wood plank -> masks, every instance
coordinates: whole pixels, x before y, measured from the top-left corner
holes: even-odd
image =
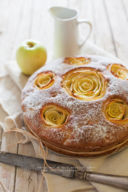
[[[128,1],[127,0],[123,0],[121,1],[122,3],[123,9],[126,16],[128,22]]]
[[[10,19],[9,14],[12,15],[11,12],[9,12],[11,6],[9,0],[4,0],[0,1],[0,59],[2,60],[6,60],[9,56],[11,51],[10,42],[10,32],[8,31],[9,19]],[[14,187],[15,171],[15,167],[13,167],[6,165],[1,164],[0,169],[0,182],[2,182],[6,189],[9,189],[9,192],[13,192]],[[15,136],[6,135],[6,136],[1,133],[1,137],[2,142],[1,146],[1,150],[6,151],[17,153],[17,145],[15,144]],[[0,115],[1,116],[0,121],[3,121],[8,114],[1,108]],[[12,145],[11,150],[10,147],[8,145],[11,141]],[[0,186],[0,191],[3,191],[1,184]],[[1,60],[0,65],[3,65],[3,63]],[[18,8],[17,6],[17,10],[18,12]],[[13,140],[14,142],[12,142]],[[2,119],[3,117],[3,120]]]
[[[3,27],[3,31],[2,36],[4,36],[4,38],[2,42],[2,44],[0,44],[0,50],[4,50],[2,51],[3,53],[2,58],[5,60],[10,60],[12,57],[12,52],[14,45],[15,39],[18,33],[17,34],[17,29],[19,29],[20,23],[20,12],[22,8],[22,4],[23,2],[22,0],[16,1],[12,0],[14,1],[11,2],[7,0],[1,0],[5,2],[6,2],[2,10],[7,10],[5,12],[6,14],[4,24],[5,22],[5,26]],[[1,17],[2,20],[5,17]],[[4,11],[3,12],[4,15]]]
[[[3,1],[5,0],[2,0],[0,3],[0,57],[3,61],[5,57],[6,59],[6,56],[8,52],[6,49],[8,43],[7,43],[6,39],[8,20],[8,12],[9,8],[8,5],[9,1],[7,0]]]
[[[12,39],[11,46],[13,47],[12,50],[12,56],[11,58],[15,60],[16,54],[16,50],[17,48],[20,44],[21,43],[25,40],[30,38],[30,34],[29,34],[31,30],[32,20],[33,17],[31,16],[33,15],[32,12],[33,1],[29,0],[25,1],[26,0],[22,0],[22,4],[20,6],[20,10],[17,14],[17,11],[15,11],[14,7],[11,9],[14,9],[15,13],[15,16],[17,16],[17,19],[15,18],[16,32],[14,27],[13,29],[14,31],[14,33],[10,35],[12,35]],[[13,6],[14,5],[15,5],[15,1],[17,0],[13,0],[14,2]],[[13,18],[10,22],[12,23],[13,22]]]
[[[1,164],[0,169],[0,182],[2,182],[2,184],[3,184],[5,188],[9,190],[9,192],[13,192],[15,183],[15,167],[6,165],[5,164]],[[13,135],[7,134],[6,136],[2,136],[2,140],[1,149],[3,151],[10,151],[8,152],[16,153],[17,151],[17,146],[15,142],[15,135]],[[11,143],[11,147],[10,148],[9,143]]]
[[[43,176],[40,174],[33,171],[25,170],[18,168],[17,171],[16,176],[15,191],[18,192],[23,192],[21,191],[28,192],[35,192],[37,191],[42,192],[44,191],[43,182]],[[35,156],[35,151],[34,153],[33,146],[32,147],[31,143],[27,143],[29,144],[20,144],[19,147],[18,152],[19,154],[23,154],[29,156]]]
[[[110,27],[106,13],[106,11],[102,0],[96,0],[98,1],[93,0],[89,1],[91,0],[84,1],[84,0],[79,1],[75,0],[69,0],[69,5],[71,8],[75,8],[80,11],[79,12],[80,18],[87,18],[92,22],[93,26],[93,31],[90,40],[96,44],[98,46],[115,55],[115,48],[113,44],[112,34],[111,31]],[[88,29],[86,27],[83,33]],[[102,18],[101,16],[102,14]]]
[[[114,47],[113,42],[111,31],[108,20],[106,13],[105,6],[104,8],[103,0],[96,0],[98,1],[93,0],[92,2],[91,0],[93,11],[93,16],[94,20],[93,25],[95,40],[95,44],[100,47],[114,55],[115,55],[115,51]]]
[[[122,0],[112,0],[114,1],[109,0],[105,0],[104,3],[104,7],[105,5],[108,15],[108,17],[112,31],[113,36],[117,53],[118,57],[123,60],[123,61],[127,63],[128,62],[128,58],[127,54],[128,46],[128,27],[126,15],[125,15],[121,1]]]

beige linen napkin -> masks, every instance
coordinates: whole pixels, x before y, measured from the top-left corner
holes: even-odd
[[[2,96],[0,99],[0,113],[3,114],[2,119],[0,116],[0,127],[4,127],[3,128],[5,132],[12,130],[13,131],[17,131],[15,137],[16,138],[15,142],[24,143],[30,141],[32,142],[36,157],[37,156],[42,156],[42,152],[40,149],[39,143],[36,138],[26,131],[24,125],[20,105],[20,97],[21,91],[27,81],[27,77],[21,74],[19,69],[15,62],[13,62],[6,65],[6,69],[2,75],[0,75],[0,92]],[[106,156],[94,158],[81,158],[77,159],[58,154],[53,152],[49,150],[48,154],[47,159],[50,159],[62,162],[70,163],[74,164],[78,166],[83,165],[89,170],[93,170],[105,173],[109,173],[121,175],[128,175],[128,165],[127,161],[128,153],[128,149],[126,149],[121,152],[110,156]],[[123,192],[124,190],[113,188],[111,187],[93,183],[91,186],[88,182],[84,182],[76,180],[72,180],[49,174],[45,174],[47,182],[49,192],[70,192],[91,191],[95,191],[95,187],[99,192],[109,192],[107,191],[116,192]],[[93,43],[88,42],[85,47],[81,50],[81,55],[90,54],[95,54],[108,57],[114,62],[122,62],[110,54],[106,52],[92,44]],[[4,123],[2,122],[4,118]],[[7,75],[6,70],[8,73]],[[123,162],[123,164],[120,163]]]

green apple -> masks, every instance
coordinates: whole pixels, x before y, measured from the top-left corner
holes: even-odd
[[[32,74],[38,69],[45,64],[47,57],[47,53],[46,49],[42,46],[41,45],[41,44],[35,41],[31,40],[27,40],[21,44],[18,48],[16,52],[16,59],[19,66],[22,72],[27,75],[31,75]]]

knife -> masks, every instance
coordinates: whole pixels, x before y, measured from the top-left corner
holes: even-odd
[[[87,171],[84,167],[78,168],[73,165],[64,163],[57,162],[49,160],[47,160],[47,164],[50,166],[44,166],[44,160],[39,158],[32,157],[16,154],[4,152],[0,152],[0,162],[6,164],[14,166],[35,171],[40,172],[43,170],[45,173],[49,173],[72,179],[77,179],[85,181],[94,182],[108,185],[124,189],[128,189],[128,177],[126,176],[120,176],[108,174],[104,174],[95,172]]]

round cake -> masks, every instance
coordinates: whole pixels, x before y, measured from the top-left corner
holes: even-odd
[[[49,148],[57,152],[70,155],[81,156],[93,156],[110,153],[128,144],[128,71],[125,65],[114,61],[114,60],[99,56],[91,56],[79,57],[73,57],[61,58],[46,64],[31,76],[28,81],[22,92],[22,107],[24,120],[28,130],[39,138]]]

